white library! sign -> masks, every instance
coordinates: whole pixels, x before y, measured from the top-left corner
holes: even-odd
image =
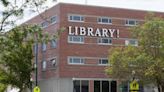
[[[70,26],[68,27],[69,35],[75,35],[79,36],[77,35],[82,36],[94,36],[105,37],[109,37],[113,38],[114,37],[119,38],[119,29],[114,29],[100,28],[85,27],[80,27],[76,26],[74,27]]]

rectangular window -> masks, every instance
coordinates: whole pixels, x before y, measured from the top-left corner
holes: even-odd
[[[48,27],[48,21],[45,21],[41,23],[41,27],[44,28]]]
[[[51,24],[53,24],[57,22],[57,17],[55,16],[51,17],[50,20]]]
[[[51,40],[51,46],[52,48],[56,48],[57,45],[56,40]]]
[[[84,58],[80,57],[68,57],[68,63],[71,64],[84,64]]]
[[[98,43],[101,44],[108,45],[112,45],[112,39],[110,38],[98,38]]]
[[[125,25],[130,26],[136,26],[138,23],[138,21],[134,19],[129,19],[125,20]]]
[[[42,71],[46,71],[47,66],[47,62],[46,61],[42,61]]]
[[[73,92],[89,92],[89,81],[87,80],[74,80],[73,83]]]
[[[129,40],[125,40],[125,45],[128,46],[129,45],[134,46],[138,46],[138,40],[136,39],[127,39]]]
[[[79,22],[84,22],[84,16],[80,15],[68,15],[68,21]]]
[[[99,18],[98,19],[98,23],[107,24],[112,24],[112,19],[107,17],[101,17]]]
[[[94,92],[116,92],[114,91],[110,91],[110,87],[109,83],[111,83],[109,81],[105,81],[95,80],[94,83]]]
[[[46,51],[46,43],[44,41],[42,44],[42,51]]]
[[[71,43],[84,43],[84,36],[68,36],[68,42]]]
[[[99,65],[108,65],[108,59],[106,58],[101,58],[103,59],[99,59]]]

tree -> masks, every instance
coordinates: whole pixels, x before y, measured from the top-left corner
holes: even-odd
[[[25,25],[23,26],[17,27],[5,34],[2,34],[5,36],[1,36],[0,41],[0,47],[1,51],[0,56],[0,83],[4,85],[10,85],[13,87],[19,88],[21,92],[25,89],[28,88],[30,88],[31,83],[30,78],[31,80],[31,74],[34,69],[32,64],[33,56],[34,58],[33,51],[33,46],[36,40],[40,42],[44,41],[48,37],[40,32],[43,30],[37,26],[31,26]],[[37,33],[38,37],[36,39],[35,36]]]
[[[146,18],[145,23],[144,23],[135,27],[136,28],[131,29],[133,37],[137,38],[138,40],[139,46],[137,47],[131,46],[119,48],[112,48],[110,51],[110,57],[109,55],[110,62],[112,65],[112,67],[108,67],[106,70],[109,75],[111,74],[114,77],[120,79],[128,80],[133,78],[134,77],[138,79],[144,83],[151,83],[155,84],[158,88],[159,92],[164,92],[164,47],[164,20],[161,18],[155,17],[151,15],[150,15]]]
[[[22,19],[23,15],[28,11],[30,11],[32,13],[39,12],[37,13],[41,15],[39,16],[46,20],[46,18],[40,14],[40,11],[46,10],[48,7],[49,6],[45,5],[46,2],[50,2],[50,0],[20,0],[22,1],[18,0],[0,0],[1,5],[2,3],[3,9],[1,10],[2,14],[0,16],[0,32],[8,30],[17,25],[17,21],[21,19]],[[51,2],[55,2],[57,0],[51,0]]]

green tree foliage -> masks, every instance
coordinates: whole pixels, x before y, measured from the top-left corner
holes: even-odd
[[[106,70],[109,75],[111,75],[116,78],[120,79],[129,80],[133,78],[131,77],[134,77],[138,79],[144,83],[154,83],[158,88],[159,92],[164,92],[164,21],[162,18],[158,18],[151,15],[149,15],[143,24],[139,25],[131,30],[134,37],[138,39],[139,46],[135,47],[134,46],[130,46],[119,48],[113,48],[110,50],[110,54],[109,56],[110,62],[112,65],[112,67],[108,67]]]
[[[0,56],[0,83],[4,85],[10,85],[13,87],[19,88],[20,90],[20,92],[25,89],[28,88],[30,88],[31,80],[30,82],[31,76],[31,72],[32,74],[33,68],[32,61],[34,56],[33,55],[33,47],[34,43],[36,40],[39,42],[44,41],[42,40],[47,39],[46,36],[41,33],[42,29],[41,29],[37,26],[29,26],[25,25],[23,26],[17,27],[13,29],[7,33],[0,36],[0,47],[1,51]],[[37,38],[36,37],[37,34]]]
[[[16,24],[18,20],[22,19],[23,15],[28,12],[33,13],[38,12],[38,15],[39,13],[41,17],[46,20],[46,18],[40,14],[40,11],[46,10],[48,7],[48,6],[44,4],[47,2],[56,2],[56,0],[20,0],[22,1],[18,0],[0,0],[0,3],[3,8],[4,9],[1,9],[2,14],[0,16],[0,33],[1,31],[5,31],[7,30],[12,28],[10,27],[13,27],[17,25],[18,24]]]

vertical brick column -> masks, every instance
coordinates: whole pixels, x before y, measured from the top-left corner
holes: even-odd
[[[93,80],[89,80],[89,92],[94,92],[94,81]]]

